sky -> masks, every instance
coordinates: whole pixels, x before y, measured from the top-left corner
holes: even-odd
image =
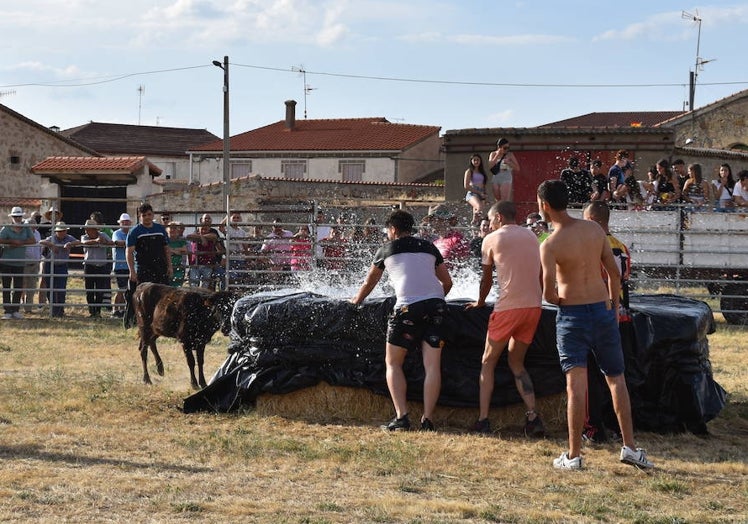
[[[220,137],[223,132],[223,71],[211,63],[229,56],[230,132],[232,136],[285,118],[285,100],[297,100],[297,119],[309,119],[383,117],[392,122],[440,126],[442,130],[503,127],[531,127],[592,112],[682,110],[688,99],[689,71],[694,69],[698,55],[704,63],[698,72],[695,109],[748,88],[745,52],[748,36],[748,3],[715,2],[696,5],[666,0],[632,0],[625,2],[526,0],[132,0],[111,2],[106,0],[0,0],[3,15],[0,19],[0,103],[41,124],[68,129],[91,121],[207,129]]]

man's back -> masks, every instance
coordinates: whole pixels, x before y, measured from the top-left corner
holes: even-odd
[[[541,267],[538,242],[536,236],[529,229],[516,225],[505,225],[485,237],[482,250],[482,264],[487,265],[493,264],[496,269],[499,298],[494,309],[500,311],[523,308],[540,307],[542,292],[540,280]]]
[[[550,253],[555,260],[557,273],[558,293],[563,305],[588,304],[609,300],[608,292],[603,281],[600,277],[600,267],[605,248],[609,248],[606,237],[602,229],[597,223],[570,218],[562,226],[557,228],[554,232],[541,246],[541,253]],[[616,274],[615,279],[621,278]]]

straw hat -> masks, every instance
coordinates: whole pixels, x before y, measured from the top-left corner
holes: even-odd
[[[68,231],[69,228],[66,225],[63,221],[58,221],[60,222],[57,222],[54,228],[55,233],[56,232],[61,231]]]
[[[84,224],[84,228],[100,229],[102,227],[96,221],[92,219],[87,219]]]
[[[49,208],[49,210],[45,212],[43,216],[44,216],[45,219],[50,220],[53,213],[54,213],[57,219],[58,219],[62,218],[63,214],[62,212],[53,206]]]
[[[21,207],[18,206],[14,206],[8,216],[11,217],[21,217],[25,214],[24,213]]]

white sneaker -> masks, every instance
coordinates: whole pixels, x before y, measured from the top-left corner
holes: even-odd
[[[560,457],[553,460],[553,465],[555,469],[577,470],[582,469],[582,457],[580,456],[570,459],[567,452],[563,452]]]
[[[4,315],[3,313],[2,319],[7,320],[12,319],[14,318],[12,313],[5,313]]]
[[[20,312],[15,312],[13,313],[12,314],[12,318],[15,319],[19,319],[19,320],[24,318],[23,314]]]
[[[627,446],[623,446],[621,450],[620,461],[623,463],[635,466],[642,469],[653,469],[655,464],[647,459],[646,452],[644,449],[638,448],[634,450]]]

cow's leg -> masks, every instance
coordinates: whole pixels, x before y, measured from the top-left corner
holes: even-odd
[[[156,342],[156,338],[154,338],[150,344],[151,352],[153,353],[156,365],[157,372],[160,376],[164,376],[164,367],[163,362],[158,352]]]
[[[143,371],[143,382],[146,384],[152,384],[148,371],[147,364],[148,344],[142,336],[139,344],[139,350],[141,358]]]
[[[201,388],[205,388],[207,385],[206,380],[204,374],[204,356],[205,346],[201,345],[196,348],[196,357],[197,361],[198,373],[199,384]]]
[[[195,358],[193,354],[192,347],[184,344],[183,349],[187,362],[188,367],[190,375],[191,387],[194,389],[199,389],[197,380],[195,374]]]

